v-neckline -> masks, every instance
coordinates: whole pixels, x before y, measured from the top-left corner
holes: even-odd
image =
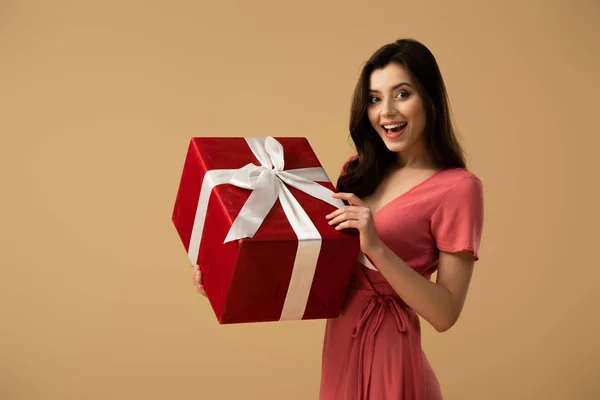
[[[373,213],[373,217],[377,216],[380,212],[389,206],[407,195],[423,185],[429,181],[440,173],[446,169],[442,168],[436,171],[431,175],[425,179],[409,188],[409,189],[395,197],[382,206],[375,212]]]

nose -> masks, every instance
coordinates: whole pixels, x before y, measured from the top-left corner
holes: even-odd
[[[381,113],[380,115],[385,118],[389,118],[397,114],[398,111],[394,108],[394,104],[392,100],[388,99],[389,100],[382,101]]]

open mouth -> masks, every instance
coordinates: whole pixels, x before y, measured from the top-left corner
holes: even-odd
[[[407,123],[408,122],[403,122],[399,124],[387,125],[382,125],[382,127],[386,132],[387,133],[396,133],[401,131],[406,127]]]

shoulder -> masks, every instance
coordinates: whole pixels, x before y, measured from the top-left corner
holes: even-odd
[[[479,202],[483,202],[483,184],[480,178],[473,173],[463,168],[452,168],[443,170],[440,173],[437,180],[437,192],[441,198],[441,203],[450,203],[455,202],[460,203]]]
[[[479,221],[483,219],[484,199],[484,194],[482,181],[473,173],[464,169],[447,169],[440,174],[438,182],[438,201],[433,212],[432,219],[440,221],[449,218],[454,221],[457,218],[461,218],[465,221]]]
[[[472,172],[467,170],[463,168],[450,168],[440,171],[440,181],[450,190],[455,188],[468,187],[482,187],[483,184],[480,178]]]

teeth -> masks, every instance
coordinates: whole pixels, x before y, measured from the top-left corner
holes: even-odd
[[[400,124],[388,125],[383,125],[384,128],[388,130],[400,127],[406,126],[406,124],[408,123],[404,122]]]

